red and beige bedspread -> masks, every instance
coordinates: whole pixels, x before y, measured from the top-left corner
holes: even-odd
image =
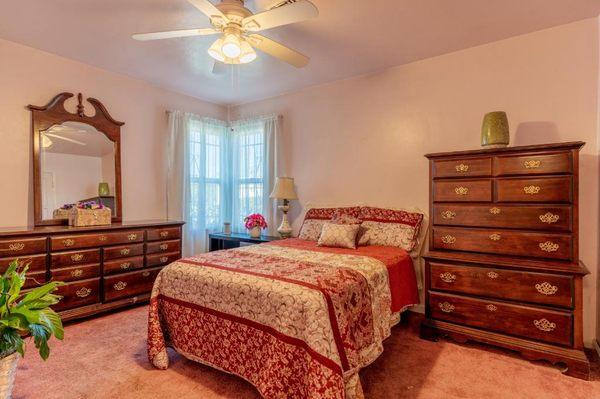
[[[361,398],[362,394],[358,371],[376,359],[383,350],[382,341],[389,336],[391,327],[398,319],[398,312],[418,302],[417,286],[411,258],[401,249],[389,247],[361,247],[357,250],[317,247],[315,242],[290,239],[278,242],[209,253],[180,260],[164,268],[156,279],[150,304],[148,342],[149,360],[158,368],[168,368],[167,346],[172,347],[188,358],[237,375],[251,382],[265,398]]]

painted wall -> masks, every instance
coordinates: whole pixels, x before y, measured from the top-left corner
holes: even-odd
[[[286,173],[295,178],[301,203],[341,203],[364,202],[373,204],[428,208],[428,164],[423,155],[430,152],[475,149],[480,145],[480,129],[483,113],[495,110],[507,110],[511,129],[511,145],[520,145],[581,140],[587,142],[582,152],[580,189],[581,201],[581,258],[593,272],[584,281],[585,339],[589,346],[595,334],[596,318],[596,277],[598,273],[598,138],[597,134],[598,72],[598,26],[594,18],[389,69],[380,73],[336,82],[262,101],[231,108],[231,118],[238,118],[277,112],[283,114],[284,150]],[[301,221],[297,216],[300,206],[295,203],[296,230]]]
[[[0,191],[0,227],[23,226],[32,221],[31,154],[30,129],[30,112],[25,108],[27,104],[44,105],[59,92],[82,92],[84,98],[93,97],[102,101],[114,118],[125,122],[122,131],[122,161],[123,214],[126,220],[136,220],[166,217],[166,162],[165,153],[167,121],[166,110],[175,109],[223,119],[227,117],[225,107],[212,104],[161,89],[142,81],[103,70],[4,40],[0,40]],[[74,102],[70,106],[74,112]]]

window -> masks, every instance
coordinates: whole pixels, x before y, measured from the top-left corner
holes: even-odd
[[[238,197],[234,199],[239,202],[239,212],[240,216],[255,213],[263,213],[264,193],[264,178],[265,152],[264,133],[260,126],[254,126],[235,137],[236,144],[234,148],[236,152],[236,157],[239,161],[239,175],[237,181],[235,181],[235,188]]]

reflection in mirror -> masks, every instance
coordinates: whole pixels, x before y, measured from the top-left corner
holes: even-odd
[[[115,204],[115,145],[106,135],[87,124],[75,122],[65,122],[40,132],[39,142],[42,209],[43,220],[68,218],[68,206],[83,201],[94,201],[111,209],[113,217],[117,216]]]

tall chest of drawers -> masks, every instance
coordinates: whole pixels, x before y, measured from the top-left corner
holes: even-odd
[[[11,261],[17,258],[30,263],[25,289],[29,289],[49,281],[62,281],[66,283],[56,292],[64,298],[55,307],[64,320],[76,319],[148,300],[156,276],[163,267],[181,257],[182,222],[170,221],[120,223],[104,226],[77,228],[65,226],[55,226],[15,229],[4,229],[0,231],[0,272],[4,272]]]
[[[583,142],[567,143],[430,154],[426,155],[430,163],[430,223],[429,250],[425,257],[426,317],[421,327],[421,337],[434,339],[439,335],[446,335],[460,341],[472,340],[516,350],[529,359],[542,359],[566,365],[565,374],[584,379],[589,379],[589,362],[583,351],[582,320],[582,279],[589,272],[579,259],[578,206],[578,159]]]

